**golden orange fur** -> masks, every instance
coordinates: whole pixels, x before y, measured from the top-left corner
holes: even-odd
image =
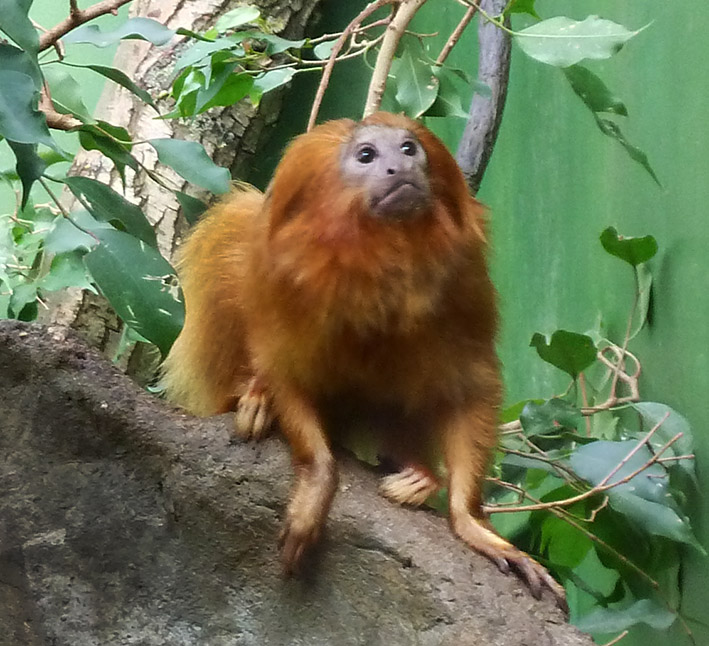
[[[403,116],[378,113],[359,123],[348,120],[331,121],[296,139],[288,148],[265,196],[252,189],[240,189],[211,209],[182,247],[178,267],[186,302],[186,325],[165,363],[164,379],[169,397],[202,416],[239,407],[237,426],[243,435],[256,434],[266,411],[273,411],[293,451],[297,478],[282,539],[283,558],[287,571],[297,568],[305,551],[319,536],[336,487],[336,470],[330,444],[345,416],[370,414],[387,428],[378,434],[379,446],[400,471],[384,480],[383,493],[398,502],[418,504],[439,486],[434,461],[442,453],[447,468],[452,528],[463,540],[504,568],[511,564],[521,571],[536,593],[543,584],[562,594],[544,568],[495,534],[481,515],[480,487],[496,437],[496,421],[501,389],[495,348],[496,318],[495,294],[486,269],[483,209],[470,195],[457,164],[439,140],[423,126]],[[359,128],[373,126],[407,132],[424,148],[431,199],[411,217],[386,218],[372,213],[364,187],[343,179],[342,152]]]

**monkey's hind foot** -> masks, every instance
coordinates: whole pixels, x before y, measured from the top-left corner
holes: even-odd
[[[380,494],[390,500],[399,504],[406,504],[418,506],[424,503],[428,497],[439,489],[439,483],[433,474],[423,467],[416,465],[409,465],[400,471],[383,477],[380,483],[379,490]]]
[[[476,518],[469,513],[456,517],[451,516],[451,522],[454,532],[471,547],[494,562],[501,571],[506,574],[512,567],[526,583],[535,598],[540,599],[544,588],[550,590],[554,596],[557,604],[563,611],[568,611],[568,607],[564,588],[554,579],[544,567],[527,554],[496,534],[492,529],[487,528],[484,520]]]
[[[246,392],[240,397],[235,411],[234,430],[236,436],[247,440],[251,439],[258,440],[266,436],[273,422],[270,398],[267,390],[258,377],[253,377],[249,382]]]

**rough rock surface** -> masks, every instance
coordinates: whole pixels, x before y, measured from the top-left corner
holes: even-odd
[[[471,552],[449,534],[445,520],[432,513],[395,508],[376,494],[376,475],[344,457],[340,485],[322,547],[303,578],[289,581],[280,575],[276,541],[292,477],[288,451],[277,437],[258,444],[228,444],[229,417],[202,420],[183,415],[145,394],[92,351],[62,330],[0,321],[0,644],[10,646],[145,646],[320,645],[583,646],[592,642],[569,625],[550,599],[534,600],[516,577],[501,575],[491,563]]]

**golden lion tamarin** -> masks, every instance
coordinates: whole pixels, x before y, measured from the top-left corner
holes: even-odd
[[[496,534],[481,514],[481,486],[496,439],[496,426],[501,387],[495,348],[496,318],[495,294],[486,269],[483,209],[469,194],[460,169],[442,143],[425,127],[403,116],[379,112],[358,123],[346,119],[329,122],[296,139],[287,150],[265,195],[252,188],[241,188],[211,209],[180,249],[178,268],[186,305],[186,324],[165,362],[164,381],[168,397],[200,416],[236,410],[236,432],[244,438],[261,435],[273,415],[292,448],[296,480],[281,539],[284,568],[291,573],[320,534],[336,489],[337,474],[330,441],[339,437],[342,418],[350,414],[373,418],[379,451],[397,470],[382,480],[382,494],[398,503],[420,504],[441,485],[434,471],[441,455],[447,471],[450,523],[454,532],[468,545],[493,560],[503,571],[516,567],[537,596],[545,585],[563,600],[563,590],[538,563]]]

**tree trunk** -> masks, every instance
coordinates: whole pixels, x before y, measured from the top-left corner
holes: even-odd
[[[116,84],[108,83],[95,112],[95,117],[127,129],[135,142],[155,138],[173,138],[200,141],[217,164],[231,169],[233,177],[240,177],[278,118],[281,108],[283,92],[270,92],[256,110],[247,101],[225,108],[215,108],[189,122],[155,119],[155,112],[131,93]],[[185,226],[173,193],[148,178],[145,172],[137,174],[127,168],[125,190],[111,161],[96,151],[82,151],[77,155],[70,173],[94,178],[111,186],[142,208],[156,229],[160,251],[169,259]],[[42,317],[42,321],[72,327],[91,345],[109,356],[115,356],[122,336],[122,324],[104,298],[78,289],[71,289],[50,300],[50,310]],[[166,48],[159,48],[140,40],[124,40],[116,53],[117,66],[155,97],[169,88],[174,63],[184,46],[184,39],[179,38]],[[237,4],[234,0],[163,0],[158,3],[151,0],[133,0],[130,15],[152,18],[172,29],[180,27],[198,31],[214,23],[217,17]],[[321,0],[261,0],[255,2],[276,32],[288,38],[300,38],[314,9]],[[121,357],[121,366],[139,379],[149,377],[157,359],[154,348],[139,343],[137,348]],[[147,169],[154,170],[158,167],[157,154],[150,145],[136,145],[132,152]],[[162,166],[157,170],[170,184],[184,191],[186,182],[169,168]],[[192,194],[207,200],[207,195],[190,189]]]

